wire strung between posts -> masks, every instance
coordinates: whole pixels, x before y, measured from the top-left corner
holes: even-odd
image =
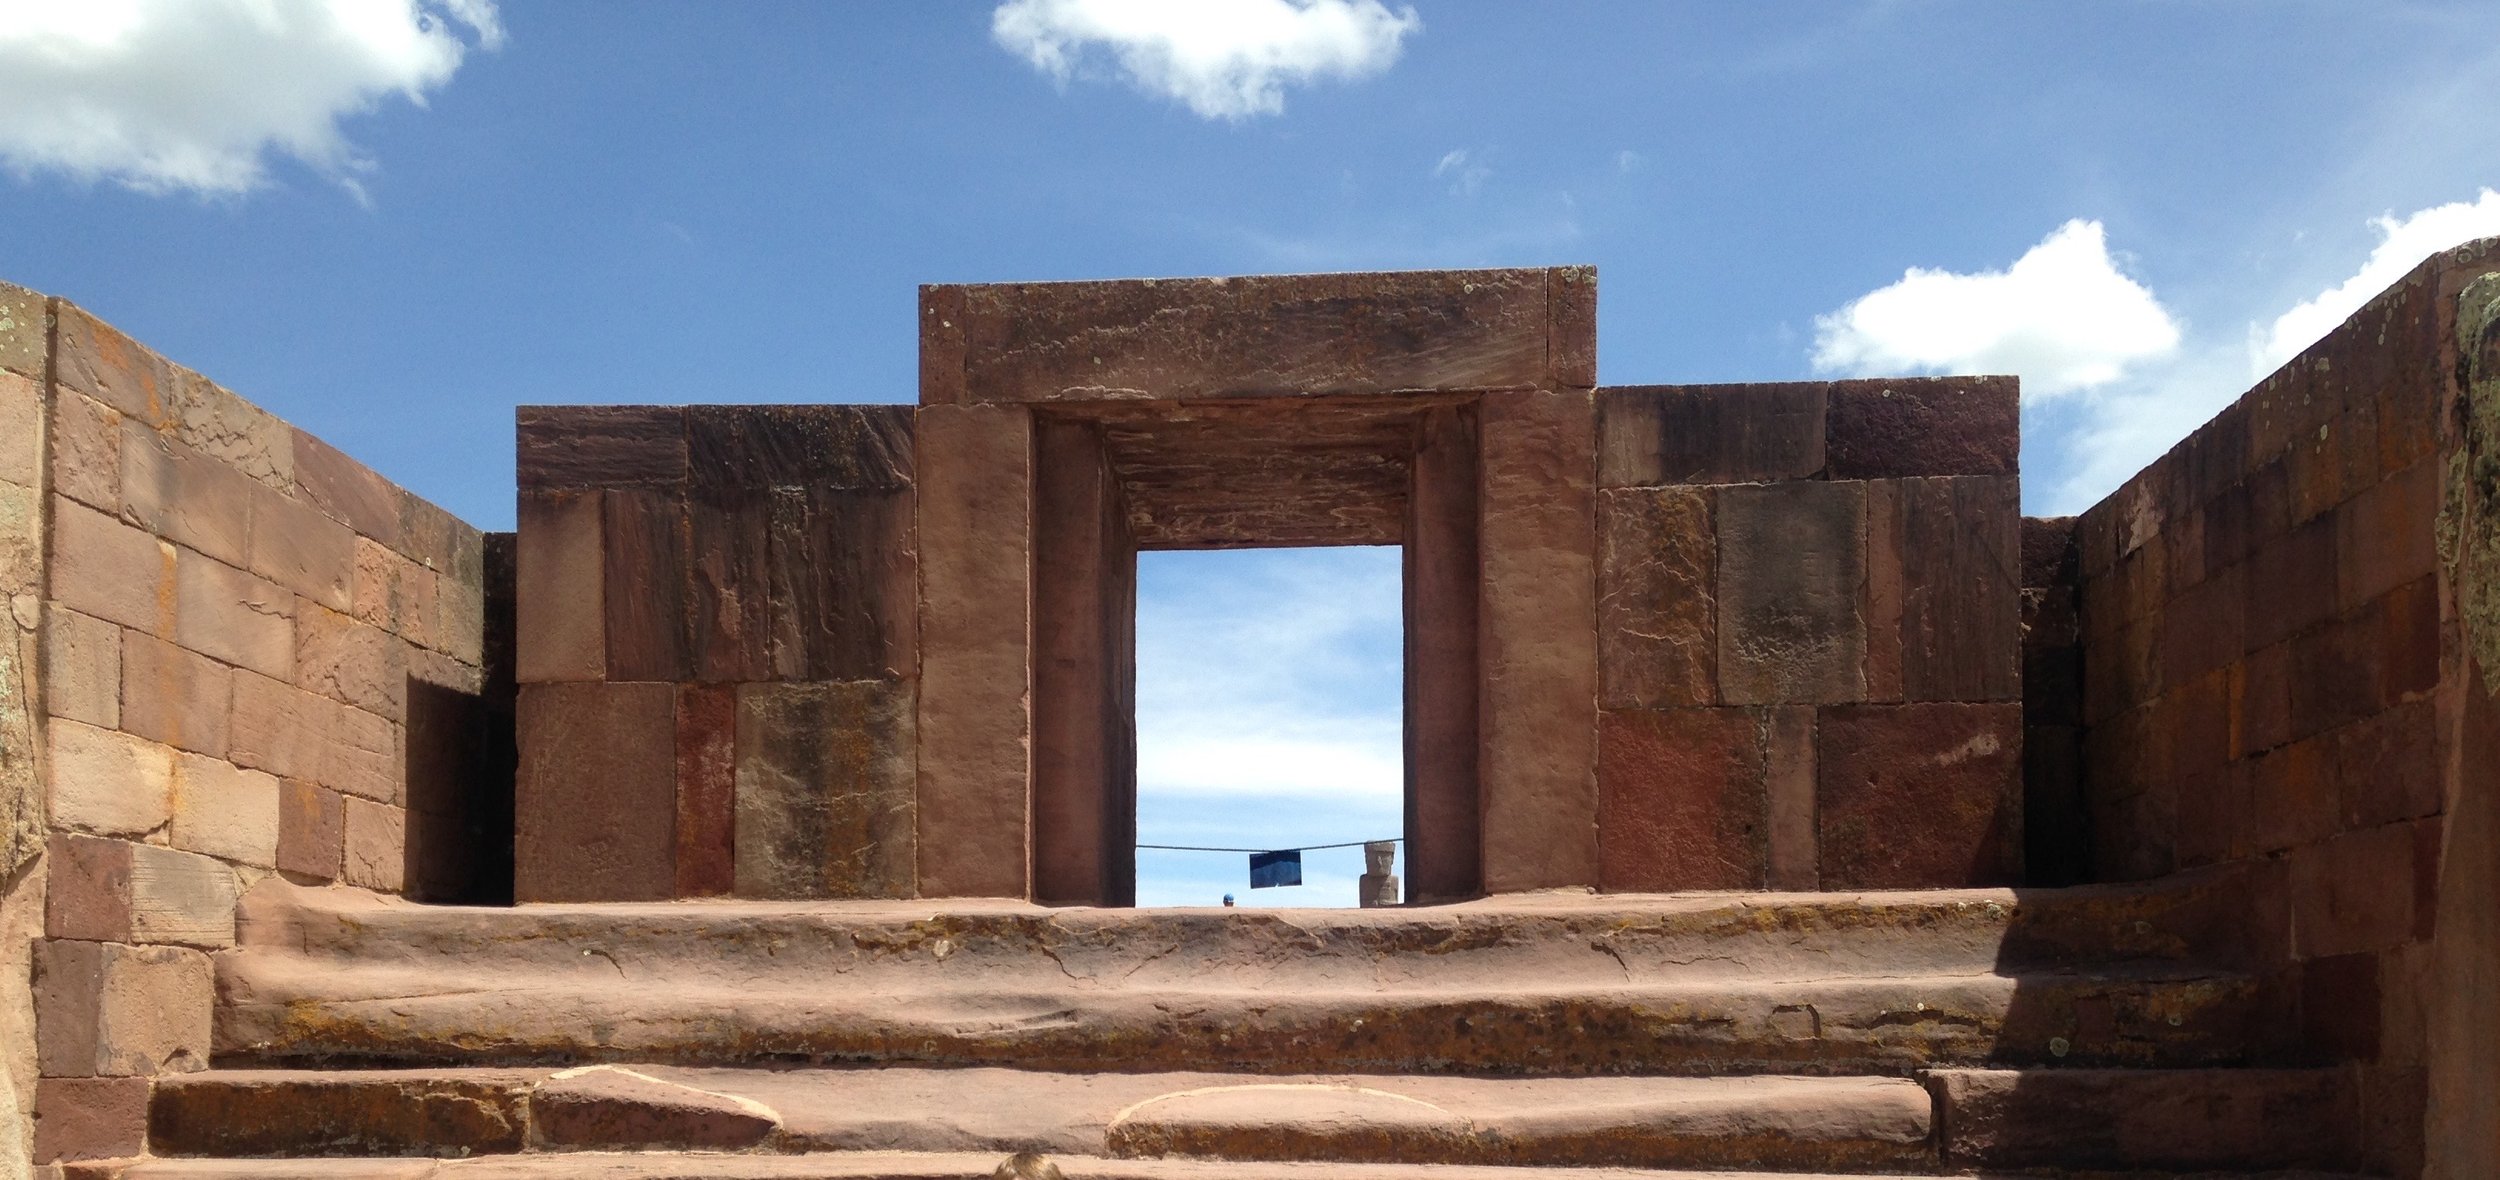
[[[1178,846],[1154,844],[1139,844],[1134,847],[1143,850],[1161,850],[1229,853],[1256,853],[1290,851],[1308,851],[1358,847],[1373,843],[1393,843],[1402,842],[1402,837],[1381,840],[1359,841],[1320,845],[1278,848],[1253,848]]]

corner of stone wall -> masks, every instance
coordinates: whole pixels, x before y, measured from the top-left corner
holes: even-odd
[[[38,1069],[32,980],[35,945],[41,937],[45,882],[42,855],[46,825],[42,759],[39,624],[46,565],[45,490],[46,417],[52,313],[49,301],[37,293],[0,283],[0,422],[10,426],[0,443],[0,1180],[29,1175]]]

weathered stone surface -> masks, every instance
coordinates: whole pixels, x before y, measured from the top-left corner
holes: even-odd
[[[66,301],[54,301],[56,320],[54,378],[59,385],[85,394],[125,414],[153,424],[166,423],[174,397],[174,370],[166,362],[98,318]]]
[[[350,527],[291,495],[257,486],[252,510],[249,567],[252,572],[335,612],[352,610],[356,566],[356,534]]]
[[[50,300],[41,293],[11,284],[0,283],[0,370],[32,379],[46,379],[51,346],[53,316]]]
[[[339,879],[342,874],[345,820],[345,801],[340,794],[309,782],[291,779],[281,780],[279,827],[276,868],[324,881]]]
[[[199,375],[177,367],[169,421],[161,423],[173,436],[220,463],[271,488],[291,492],[293,484],[293,430],[275,416]]]
[[[404,801],[404,759],[400,728],[381,718],[358,709],[324,704],[324,714],[329,724],[321,734],[319,782],[345,794],[380,803],[399,804]]]
[[[356,586],[351,612],[360,622],[388,630],[417,645],[443,647],[445,620],[441,605],[443,580],[437,573],[367,539],[358,538]]]
[[[1453,403],[1446,397],[1267,398],[1213,402],[1138,401],[1085,404],[1085,422],[1095,427],[1119,484],[1129,531],[1143,547],[1177,549],[1399,543],[1421,415]]]
[[[761,1145],[781,1127],[777,1112],[754,1100],[667,1081],[616,1066],[601,1065],[563,1071],[542,1082],[529,1094],[528,1105],[533,1139],[541,1147],[569,1150],[691,1150],[736,1151]]]
[[[2018,381],[2011,377],[1942,377],[1840,381],[1830,384],[1826,440],[1829,476],[1836,480],[1969,475],[2013,475],[2018,469],[2019,439]]]
[[[178,748],[223,758],[229,749],[231,674],[225,665],[142,633],[130,632],[121,639],[120,727],[129,733]]]
[[[170,837],[177,848],[264,868],[276,867],[281,821],[279,780],[265,773],[238,768],[220,759],[185,753],[177,755],[175,767],[174,812]]]
[[[119,727],[122,629],[112,623],[53,605],[44,609],[43,675],[45,708],[52,715],[111,729]]]
[[[1717,703],[1716,548],[1709,498],[1695,489],[1610,489],[1599,494],[1599,647],[1600,703],[1607,708],[1701,707]]]
[[[603,534],[602,496],[594,492],[524,494],[520,496],[516,550],[517,675],[522,682],[597,681],[606,676]]]
[[[620,405],[612,406],[524,406],[516,408],[518,477],[522,492],[629,487],[683,489],[688,476],[685,412],[681,407]]]
[[[126,841],[57,833],[49,837],[47,865],[50,879],[46,893],[44,933],[51,938],[123,943],[131,939],[129,896],[133,844]]]
[[[1610,387],[1599,391],[1599,483],[1603,487],[1774,482],[1812,477],[1823,471],[1827,385],[1819,383]]]
[[[1480,681],[1479,446],[1476,416],[1462,408],[1428,412],[1419,429],[1402,574],[1406,624],[1404,755],[1408,786],[1406,877],[1410,895],[1420,901],[1456,900],[1477,895],[1483,889],[1479,735]]]
[[[2416,920],[2418,851],[2413,823],[2399,823],[2344,833],[2289,853],[2294,955],[2305,959],[2388,949],[2412,938]]]
[[[1591,394],[1581,391],[1492,392],[1480,404],[1481,439],[1482,784],[1485,886],[1492,891],[1591,885],[1598,879],[1596,751],[1597,650],[1594,417]]]
[[[607,676],[617,680],[676,681],[686,679],[692,671],[685,592],[689,540],[684,495],[676,491],[610,490],[602,493],[602,580],[611,591],[604,595]]]
[[[31,489],[42,486],[47,438],[42,426],[45,416],[42,388],[36,380],[0,368],[0,415],[7,415],[2,420],[32,424],[31,428],[13,431],[6,439],[0,439],[0,482]]]
[[[386,546],[398,543],[400,530],[400,502],[405,493],[376,473],[324,441],[299,429],[293,432],[293,462],[298,489],[313,505],[363,536]]]
[[[2420,462],[2390,475],[2343,505],[2336,512],[2339,606],[2348,611],[2433,571],[2437,565],[2436,525],[2440,509],[2440,481],[2436,463]]]
[[[143,1077],[46,1077],[36,1089],[33,1160],[39,1164],[126,1158],[143,1153],[146,1142],[150,1081]]]
[[[53,507],[50,587],[54,599],[69,609],[163,637],[175,631],[174,593],[175,549],[152,536],[95,511],[56,497]]]
[[[900,490],[912,486],[914,407],[897,405],[706,405],[686,407],[691,483],[697,494],[724,499],[772,488],[816,488],[830,490]]]
[[[973,402],[1210,397],[1549,387],[1559,384],[1551,350],[1550,271],[1504,270],[963,286],[966,398]]]
[[[765,505],[769,543],[765,593],[773,606],[767,646],[774,678],[783,680],[847,680],[903,676],[911,673],[915,656],[917,567],[913,535],[914,500],[909,492],[786,489],[774,491]]]
[[[916,426],[920,601],[918,876],[921,892],[931,896],[1023,896],[1029,885],[1026,821],[1030,776],[1030,642],[1032,447],[1030,415],[1020,407],[923,407]]]
[[[44,498],[34,487],[0,481],[0,595],[14,601],[22,599],[31,605],[40,602],[44,572],[41,550],[44,534],[41,506]]]
[[[607,901],[664,899],[675,889],[674,691],[671,685],[646,683],[524,684],[519,696],[520,765],[516,800],[515,895],[521,901]]]
[[[1819,875],[1825,889],[1928,888],[2013,884],[2022,878],[2021,716],[2019,704],[1928,704],[1831,707],[1821,711],[1818,745]]]
[[[129,909],[130,938],[133,942],[180,945],[214,949],[235,944],[235,905],[239,890],[233,869],[212,858],[152,845],[134,845],[131,850]]]
[[[174,569],[175,641],[194,651],[274,678],[289,679],[294,675],[294,596],[280,587],[225,564],[181,550]]]
[[[1761,889],[1767,882],[1768,810],[1765,773],[1765,721],[1759,710],[1732,708],[1603,711],[1599,725],[1599,834],[1602,859],[1601,887],[1613,891],[1657,892],[1694,889]]]
[[[163,826],[171,818],[171,749],[145,739],[56,717],[48,722],[51,790],[49,812],[54,822],[62,828],[111,835],[142,835]]]
[[[238,568],[247,564],[254,500],[267,491],[229,467],[137,421],[124,420],[119,445],[121,506],[126,518],[153,533]]]
[[[689,501],[690,562],[689,581],[690,642],[696,679],[711,682],[759,681],[773,679],[774,602],[772,596],[770,514],[759,499],[724,502],[698,496]]]
[[[1871,561],[1872,570],[1898,569],[1900,683],[1906,700],[2012,700],[2020,697],[2020,491],[2013,477],[1907,479],[1894,486],[1898,507],[1895,534],[1868,539],[1871,547],[1890,547],[1896,558]]]
[[[213,984],[208,957],[194,949],[49,939],[37,946],[35,995],[38,1012],[38,1058],[47,1077],[136,1076],[200,1070],[208,1065]]]
[[[738,691],[731,685],[689,684],[678,686],[676,701],[676,897],[727,896],[736,886],[735,842]]]
[[[345,883],[385,892],[398,892],[403,888],[406,856],[406,811],[395,806],[352,797],[344,799],[344,848],[341,878]]]
[[[306,603],[296,613],[294,684],[304,689],[394,722],[405,718],[409,664],[408,647],[383,629],[360,622],[348,615]]]
[[[53,491],[96,509],[117,516],[123,506],[123,417],[118,411],[75,392],[61,390],[55,395],[48,440]],[[40,434],[31,430],[23,436],[27,445],[33,446]],[[14,481],[30,487],[39,486],[36,479]],[[142,435],[153,435],[141,422],[136,427]],[[23,421],[36,421],[32,414]]]
[[[1774,890],[1809,891],[1819,888],[1817,790],[1819,761],[1817,753],[1819,710],[1801,705],[1766,709],[1765,742],[1765,768],[1768,809],[1768,885]]]
[[[1126,904],[1134,899],[1134,855],[1127,852],[1134,794],[1130,731],[1134,711],[1127,671],[1134,552],[1120,513],[1120,496],[1094,423],[1044,418],[1036,422],[1035,567],[1048,572],[1034,585],[1032,897],[1051,904]]]
[[[451,1156],[509,1153],[523,1151],[528,1141],[527,1091],[539,1075],[533,1071],[482,1071],[459,1075],[395,1071],[331,1075],[284,1072],[222,1071],[216,1074],[160,1081],[150,1108],[150,1140],[156,1153],[237,1157],[278,1155]]]
[[[735,860],[736,893],[745,897],[905,897],[914,894],[914,781],[913,700],[909,685],[886,680],[841,683],[744,685],[738,689]]]
[[[2180,1171],[2349,1167],[2354,1156],[2359,1103],[2344,1072],[2336,1070],[2127,1071],[2062,1069],[2029,1071],[1939,1070],[1928,1075],[1928,1086],[1937,1098],[1945,1164],[1954,1168],[2070,1168]]]
[[[323,757],[333,719],[341,706],[277,680],[239,670],[233,674],[233,702],[229,758],[238,765],[267,771],[280,777],[314,781],[324,778]]]
[[[1721,699],[1729,704],[1850,702],[1865,697],[1866,625],[1858,603],[1866,567],[1862,521],[1865,495],[1863,484],[1808,482],[1730,488],[1717,491],[1719,681]]]

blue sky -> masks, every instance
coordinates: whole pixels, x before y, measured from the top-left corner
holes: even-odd
[[[2037,513],[2085,506],[2429,250],[2500,228],[2500,2],[2213,0],[2046,5],[1904,0],[1791,4],[1040,0],[873,4],[518,3],[471,0],[0,0],[0,277],[73,299],[487,528],[511,523],[511,406],[531,402],[911,400],[917,283],[1591,262],[1601,270],[1600,373],[1606,383],[1791,379],[1819,374],[2012,369],[2026,377],[2026,505]],[[1330,816],[1271,784],[1188,782],[1196,824],[1287,826],[1257,840],[1315,840],[1395,809],[1395,560],[1356,553],[1159,560],[1145,571],[1143,721],[1197,736],[1146,751],[1150,770],[1232,749],[1364,812]],[[1289,651],[1335,662],[1215,678]],[[1243,629],[1209,604],[1268,608],[1273,626]]]

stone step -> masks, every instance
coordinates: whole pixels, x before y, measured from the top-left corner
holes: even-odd
[[[1083,1156],[1554,1166],[1715,1167],[1898,1171],[1932,1170],[1931,1095],[1915,1081],[1898,1078],[1486,1078],[1305,1076],[1252,1080],[1224,1074],[1057,1074],[998,1069],[740,1070],[602,1066],[559,1071],[215,1071],[159,1081],[151,1102],[151,1143],[156,1154],[237,1157],[352,1155],[453,1157],[549,1151],[698,1150],[784,1154],[846,1151],[1005,1152],[1032,1150]]]
[[[1943,1069],[1925,1075],[1936,1102],[1943,1162],[1952,1168],[2196,1171],[2241,1168],[2347,1168],[2357,1166],[2362,1094],[2353,1073],[2347,1069],[2134,1071],[2085,1069],[2016,1071]]]

